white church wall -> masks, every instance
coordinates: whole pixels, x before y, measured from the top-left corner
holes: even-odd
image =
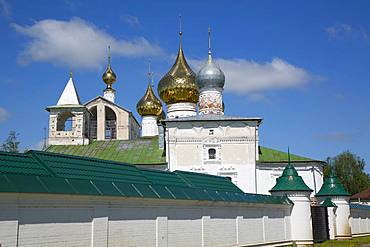
[[[156,246],[160,247],[175,246],[241,246],[251,244],[264,244],[280,242],[290,243],[289,213],[291,206],[286,205],[250,204],[172,200],[160,200],[107,197],[77,196],[30,194],[13,194],[9,193],[0,197],[0,243],[2,247],[29,246],[41,247],[45,246]]]
[[[256,158],[256,148],[258,145],[258,140],[257,125],[256,121],[240,121],[234,122],[233,121],[205,121],[175,122],[166,122],[166,157],[170,171],[180,170],[205,173],[215,175],[229,177],[245,192],[252,193],[256,193],[256,187],[255,178],[256,172],[255,168]],[[212,159],[209,153],[211,148],[215,150],[215,154]]]

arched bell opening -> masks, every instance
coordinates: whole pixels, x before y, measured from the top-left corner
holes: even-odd
[[[115,112],[109,107],[105,106],[105,138],[106,140],[117,139],[117,118]]]
[[[90,127],[89,125],[90,131],[90,138],[93,139],[97,139],[97,106],[95,106],[90,109],[91,114],[90,121]]]
[[[72,131],[75,126],[74,125],[74,120],[75,116],[73,113],[69,112],[64,112],[59,114],[58,113],[57,122],[57,131]]]

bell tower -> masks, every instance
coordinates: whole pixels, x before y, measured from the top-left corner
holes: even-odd
[[[88,132],[89,112],[85,106],[82,106],[73,81],[72,73],[70,73],[69,79],[56,105],[47,107],[46,109],[49,113],[49,130],[48,145],[85,145],[89,144]]]

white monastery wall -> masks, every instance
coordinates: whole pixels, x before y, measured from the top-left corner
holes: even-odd
[[[290,243],[290,206],[284,205],[250,204],[170,200],[121,198],[113,197],[75,196],[34,194],[21,194],[3,193],[0,199],[0,243],[2,247],[24,246],[28,247],[65,246],[96,246],[100,247],[115,246],[156,246],[160,247],[181,246],[213,246],[241,246],[253,244],[282,243]]]
[[[171,171],[178,170],[198,172],[228,177],[245,192],[252,193],[256,193],[255,165],[258,154],[258,134],[256,122],[245,122],[241,121],[237,122],[221,121],[195,121],[193,122],[167,122],[166,135],[166,158]],[[214,157],[210,158],[209,149],[214,149]]]
[[[352,235],[356,235],[358,236],[365,235],[369,235],[370,233],[370,206],[368,209],[352,208],[350,210],[350,228],[351,226]]]

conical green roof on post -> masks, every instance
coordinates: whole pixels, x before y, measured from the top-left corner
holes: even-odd
[[[341,183],[336,176],[332,175],[328,175],[330,176],[324,179],[324,183],[319,191],[316,195],[317,196],[350,196],[350,195]]]
[[[278,179],[277,177],[277,181],[275,185],[270,191],[271,192],[286,191],[314,191],[308,187],[303,180],[301,176],[299,176],[296,170],[290,161],[290,153],[288,148],[288,164],[285,168],[282,174]]]
[[[329,207],[337,207],[337,205],[331,201],[333,200],[330,199],[330,197],[327,197],[320,205],[320,206]]]

